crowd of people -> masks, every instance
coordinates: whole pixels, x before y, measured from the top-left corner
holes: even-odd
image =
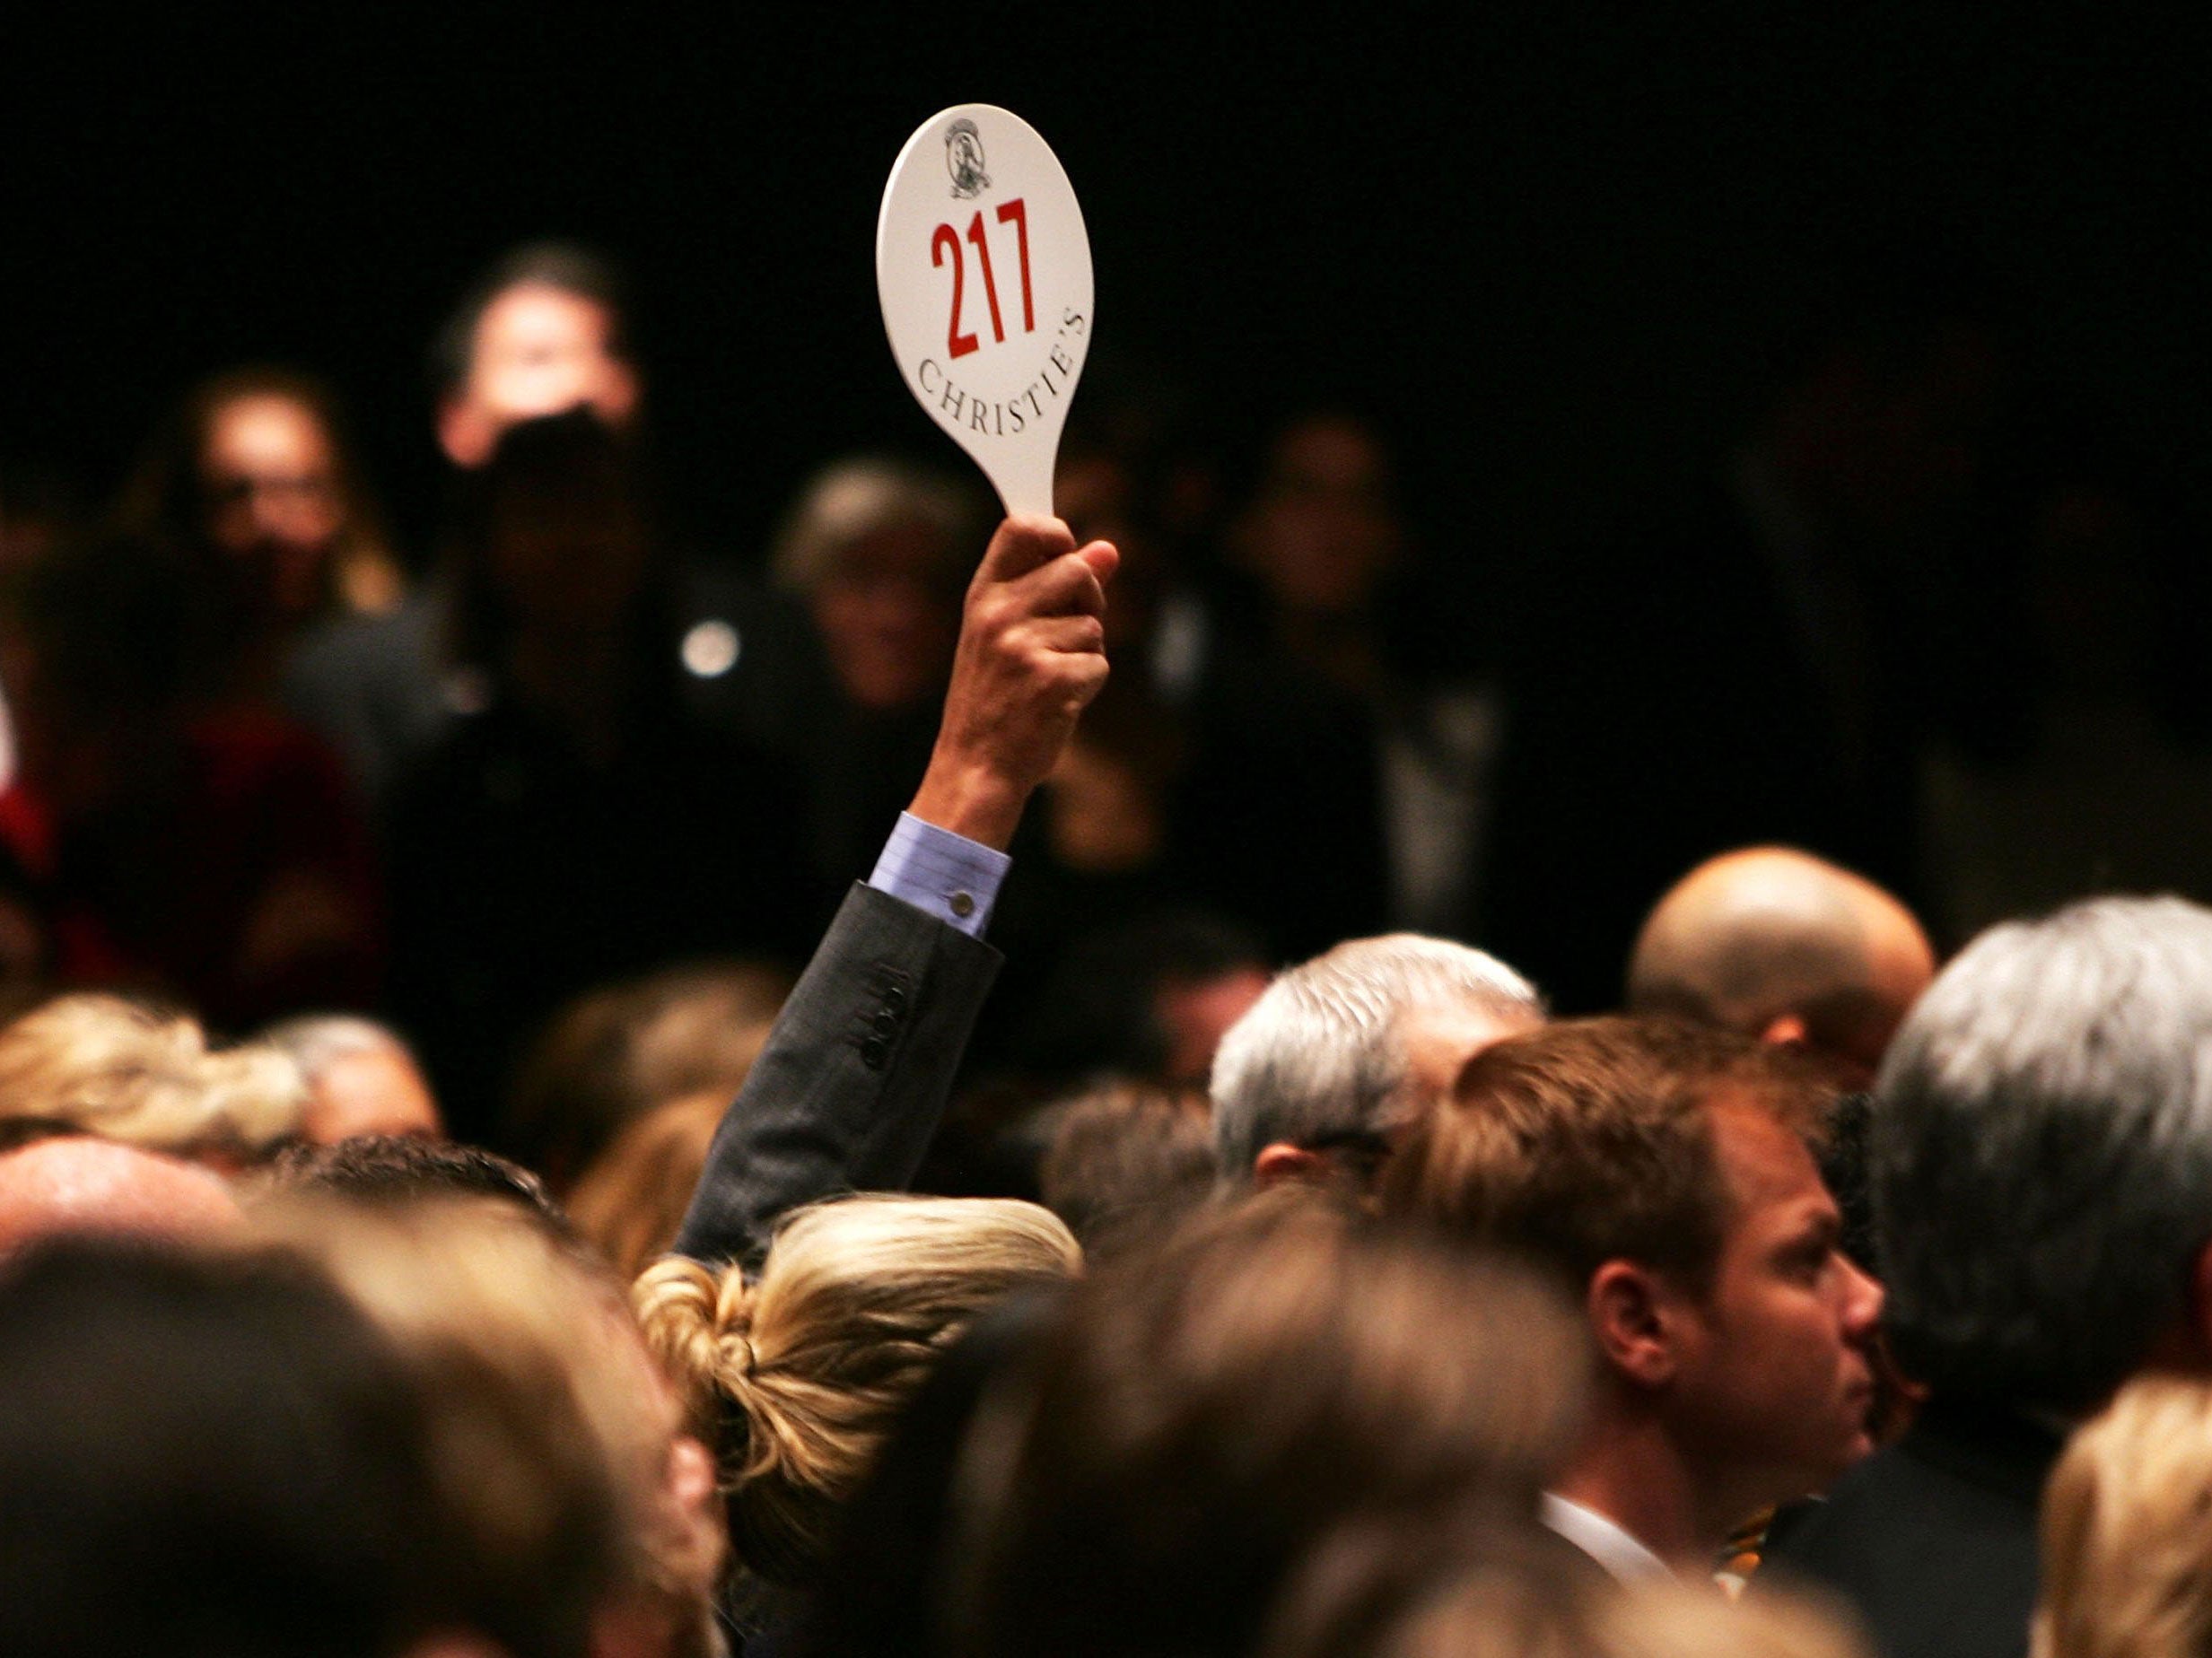
[[[842,459],[809,484],[756,572],[691,548],[668,520],[619,281],[594,254],[524,248],[467,295],[433,347],[433,414],[451,504],[427,559],[395,546],[330,392],[293,370],[240,368],[189,392],[108,514],[0,495],[0,1653],[417,1658],[2165,1658],[2212,1636],[2212,910],[2115,889],[2195,884],[2202,710],[2165,503],[2085,442],[2007,450],[1996,342],[1942,289],[1809,328],[1709,489],[1463,616],[1413,530],[1381,427],[1341,406],[1288,418],[1231,480],[1138,399],[1071,429],[1054,517],[992,521],[971,482],[894,458]]]

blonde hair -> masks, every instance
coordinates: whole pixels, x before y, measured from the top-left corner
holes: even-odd
[[[940,1353],[975,1315],[1016,1289],[1069,1278],[1080,1269],[1080,1250],[1064,1224],[1043,1208],[1019,1200],[865,1196],[800,1210],[777,1234],[757,1280],[679,1257],[661,1261],[639,1278],[633,1294],[649,1344],[683,1392],[693,1429],[714,1449],[735,1554],[758,1578],[784,1584],[804,1582],[819,1560],[833,1518],[860,1481],[898,1411],[932,1369]]]
[[[677,1654],[718,1654],[711,1600],[723,1564],[721,1540],[687,1531],[668,1502],[667,1480],[678,1412],[637,1332],[619,1282],[530,1215],[498,1199],[441,1196],[375,1209],[320,1197],[282,1199],[261,1214],[265,1228],[322,1264],[409,1361],[431,1401],[433,1462],[444,1505],[471,1550],[479,1593],[528,1630],[556,1629],[599,1612],[608,1601],[653,1610],[674,1625]],[[515,1630],[493,1631],[511,1645]]]
[[[2042,1598],[2034,1618],[2033,1648],[2037,1658],[2192,1658],[2212,1647],[2212,1385],[2170,1376],[2148,1376],[2128,1384],[2104,1412],[2076,1432],[2050,1478],[2043,1500]]]
[[[577,1230],[603,1253],[626,1282],[669,1251],[676,1240],[693,1191],[704,1171],[713,1137],[729,1107],[729,1096],[720,1091],[692,1095],[663,1104],[625,1127],[577,1182],[565,1206]]]
[[[310,1090],[298,1063],[278,1049],[259,1042],[212,1052],[197,1021],[110,995],[78,992],[52,999],[0,1030],[0,1112],[58,1118],[109,1139],[148,1149],[188,1156],[214,1153],[258,1158],[301,1130]]]

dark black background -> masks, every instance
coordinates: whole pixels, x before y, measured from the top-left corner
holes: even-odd
[[[853,445],[940,443],[905,397],[875,312],[871,234],[883,178],[907,133],[948,103],[998,101],[1027,116],[1057,148],[1084,203],[1097,266],[1097,377],[1121,357],[1173,363],[1209,429],[1231,442],[1300,396],[1351,390],[1396,423],[1432,528],[1447,545],[1538,547],[1581,532],[1713,454],[1758,371],[1844,248],[1886,236],[1954,238],[1984,260],[2026,379],[2138,447],[2199,494],[2206,375],[2192,337],[2205,275],[2198,54],[2188,27],[2070,7],[1505,5],[1454,9],[1416,24],[1361,5],[1319,27],[1253,6],[1234,22],[1193,7],[996,9],[946,3],[887,11],[721,6],[629,15],[504,6],[431,21],[394,13],[180,9],[153,28],[73,12],[67,30],[20,9],[0,35],[0,447],[53,458],[104,488],[161,411],[192,378],[238,360],[291,360],[331,376],[354,406],[372,469],[418,544],[437,502],[421,364],[425,339],[453,297],[504,247],[546,233],[603,243],[632,268],[668,474],[695,528],[719,545],[748,549],[809,465]]]

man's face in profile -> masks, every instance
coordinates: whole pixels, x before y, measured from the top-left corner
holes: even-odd
[[[1870,1354],[1883,1300],[1881,1287],[1842,1254],[1840,1217],[1805,1144],[1796,1133],[1752,1104],[1722,1104],[1711,1112],[1716,1152],[1730,1201],[1730,1220],[1709,1288],[1683,1303],[1682,1366],[1674,1394],[1680,1434],[1721,1475],[1720,1485],[1741,1493],[1745,1510],[1818,1491],[1872,1448],[1867,1426],[1875,1385]]]
[[[616,349],[615,320],[606,305],[555,287],[527,284],[501,292],[485,308],[476,325],[468,375],[462,386],[440,412],[439,436],[449,457],[459,467],[482,466],[508,425],[588,405],[608,426],[620,430],[632,422],[641,398],[634,367]]]

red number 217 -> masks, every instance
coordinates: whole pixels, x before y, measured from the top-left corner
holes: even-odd
[[[960,238],[949,223],[940,223],[931,238],[932,267],[942,267],[948,250],[951,254],[953,283],[948,343],[949,354],[955,360],[979,348],[977,335],[959,331],[965,281]],[[1000,205],[995,212],[998,222],[1015,225],[1020,271],[1024,331],[1034,332],[1035,321],[1027,231],[1025,201],[1018,197]],[[965,235],[977,253],[994,340],[1003,342],[1005,338],[983,214],[975,212]]]

